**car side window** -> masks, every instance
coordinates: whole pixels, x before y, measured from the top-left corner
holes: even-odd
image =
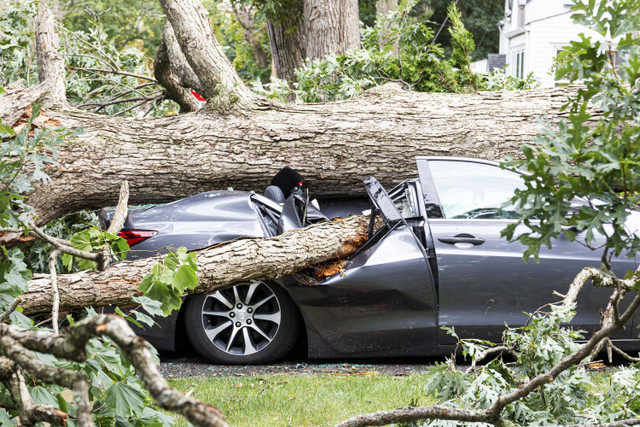
[[[444,218],[455,219],[511,219],[519,217],[513,206],[509,202],[517,188],[524,188],[522,177],[517,173],[501,169],[496,166],[464,161],[429,160],[429,166],[442,208]]]

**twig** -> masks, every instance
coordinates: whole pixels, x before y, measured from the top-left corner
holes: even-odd
[[[147,103],[155,101],[164,97],[164,94],[160,94],[154,98],[143,101],[132,106],[115,114],[114,115],[114,116],[118,116],[123,114],[143,105],[147,104]]]
[[[112,70],[93,68],[87,68],[71,66],[66,66],[67,69],[78,71],[92,72],[101,73],[99,72],[105,73],[116,74],[147,80],[152,82],[157,83],[156,79],[146,76],[128,72],[117,70]]]
[[[615,352],[627,360],[635,363],[640,362],[640,357],[634,357],[630,355],[618,347],[613,344],[613,343],[609,342],[610,348]]]
[[[513,355],[515,350],[510,346],[502,345],[503,346],[498,346],[486,349],[479,354],[472,362],[470,369],[470,371],[475,370],[476,364],[477,363],[494,354],[503,353],[507,353]]]
[[[51,283],[52,295],[52,325],[54,334],[57,335],[59,334],[58,320],[60,300],[57,280],[56,263],[57,258],[60,253],[60,249],[55,249],[50,253],[49,260],[49,266]]]
[[[80,105],[79,107],[99,106],[99,109],[103,108],[107,106],[122,103],[132,102],[139,101],[148,101],[155,100],[160,92],[157,92],[152,95],[148,96],[134,97],[130,98],[112,99],[111,100],[99,103],[88,103]]]
[[[32,232],[39,238],[46,242],[51,244],[62,252],[81,258],[96,261],[97,261],[100,254],[83,251],[61,243],[58,239],[48,235],[32,223],[26,224],[31,228]]]
[[[110,224],[107,230],[108,233],[115,234],[119,232],[122,228],[127,217],[128,211],[127,207],[129,195],[129,185],[127,180],[124,180],[121,185],[119,196],[119,200],[115,211]]]
[[[21,301],[21,297],[17,297],[12,304],[6,311],[1,314],[0,315],[0,322],[3,322],[7,320],[13,311],[15,311]]]

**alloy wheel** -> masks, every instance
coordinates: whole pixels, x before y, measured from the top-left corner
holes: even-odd
[[[263,282],[253,282],[248,285],[241,285],[205,296],[202,307],[202,322],[206,336],[218,349],[228,354],[245,356],[259,352],[269,345],[276,335],[281,323],[281,307],[277,297],[271,288]]]

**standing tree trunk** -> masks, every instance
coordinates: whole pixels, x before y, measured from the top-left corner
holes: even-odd
[[[304,35],[301,29],[301,25],[297,17],[294,16],[290,17],[283,17],[278,20],[269,20],[266,25],[271,46],[271,50],[276,76],[291,83],[296,81],[294,70],[302,66],[305,58],[304,39]]]
[[[304,0],[304,24],[306,35],[306,57],[310,60],[321,58],[333,53],[343,53],[352,48],[358,48],[360,45],[358,0]]]

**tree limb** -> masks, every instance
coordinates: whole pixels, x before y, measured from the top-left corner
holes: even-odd
[[[48,85],[49,92],[46,97],[46,107],[61,107],[67,105],[65,82],[65,77],[64,60],[60,55],[58,50],[59,44],[58,36],[55,32],[53,15],[49,9],[42,8],[37,16],[35,31],[37,64],[38,66],[38,76],[40,81]]]
[[[37,376],[39,380],[62,385],[73,389],[77,394],[75,399],[78,404],[78,417],[83,416],[83,422],[77,421],[81,425],[93,425],[88,406],[88,383],[83,374],[46,365],[33,356],[32,351],[50,354],[73,361],[82,362],[86,360],[86,346],[89,339],[103,336],[111,339],[126,355],[131,362],[144,385],[161,408],[181,414],[196,426],[219,427],[226,427],[227,423],[218,409],[177,391],[169,386],[157,369],[147,342],[135,334],[124,319],[111,315],[98,315],[82,320],[71,327],[66,335],[57,335],[41,330],[28,330],[12,325],[0,325],[0,351],[23,368]],[[79,403],[86,399],[87,407]]]
[[[266,102],[251,91],[240,78],[232,65],[223,52],[214,35],[209,22],[208,14],[199,0],[161,0],[160,2],[168,19],[171,24],[179,44],[189,64],[203,85],[204,94],[209,101],[213,102],[219,112],[230,110],[237,106],[243,109],[253,109]]]
[[[237,283],[253,280],[272,280],[295,272],[328,259],[351,255],[367,237],[367,216],[351,216],[345,220],[335,221],[324,221],[302,229],[296,229],[272,238],[261,238],[247,237],[221,243],[198,251],[198,272],[199,284],[193,293],[206,293],[232,286]],[[138,284],[162,258],[155,257],[117,263],[102,271],[86,271],[58,276],[58,284],[60,291],[60,308],[67,311],[81,309],[87,306],[122,305],[132,304],[132,298],[139,293]],[[29,291],[22,296],[22,306],[26,315],[51,311],[51,279],[45,275],[36,277],[30,282]]]
[[[199,107],[194,98],[180,83],[177,76],[171,66],[164,36],[165,32],[163,29],[163,40],[157,52],[154,64],[154,75],[160,84],[164,87],[167,98],[172,100],[180,106],[180,113],[198,111]],[[171,28],[168,22],[165,27]]]

